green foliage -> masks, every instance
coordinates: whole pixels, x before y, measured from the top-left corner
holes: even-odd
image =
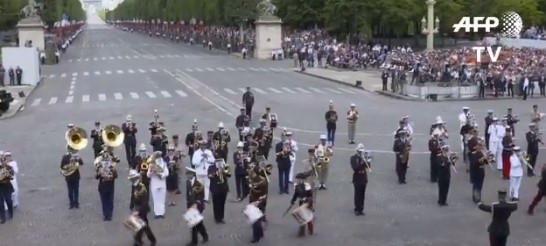
[[[60,21],[64,13],[68,15],[71,20],[82,21],[86,19],[86,14],[80,1],[78,0],[36,0],[43,4],[44,8],[40,14],[43,21],[48,25],[52,25],[56,22]]]
[[[27,0],[0,0],[0,30],[5,30],[13,28],[17,23],[20,19],[21,15],[21,10],[25,4]]]

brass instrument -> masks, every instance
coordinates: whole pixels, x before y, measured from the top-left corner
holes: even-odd
[[[77,127],[73,127],[67,131],[65,135],[66,137],[67,145],[73,150],[77,152],[83,149],[87,146],[88,142],[88,137],[87,133],[83,128]]]
[[[254,140],[250,140],[249,144],[249,148],[250,152],[255,152],[258,148],[259,146],[259,142],[258,142]]]
[[[365,167],[367,172],[370,173],[372,172],[371,167],[371,163],[373,160],[373,155],[368,151],[363,151],[361,155],[361,159],[364,161]]]
[[[530,165],[529,161],[530,157],[527,153],[526,151],[522,151],[519,153],[517,153],[517,156],[522,163],[523,164],[529,168],[529,169],[533,170],[534,168]]]
[[[202,139],[202,136],[200,131],[195,131],[194,136],[194,141],[193,148],[195,149],[199,148],[199,143]]]
[[[405,140],[404,143],[404,149],[402,153],[402,163],[407,163],[409,159],[410,152],[412,147],[409,141],[407,140]]]
[[[117,147],[121,145],[123,143],[125,135],[120,127],[112,124],[111,125],[107,125],[104,129],[101,136],[104,143],[106,145],[110,147]]]
[[[231,169],[229,165],[230,164],[225,163],[224,159],[220,158],[215,160],[217,170],[216,174],[219,178],[219,182],[217,183],[221,184],[225,182],[225,177],[231,177]],[[214,176],[209,175],[209,178],[211,178]]]
[[[76,158],[72,158],[69,163],[70,164],[65,165],[60,171],[62,175],[66,177],[69,176],[70,176],[76,172],[79,168],[79,163]]]
[[[163,167],[157,164],[157,160],[161,158],[161,152],[159,151],[155,152],[145,161],[147,162],[149,167],[153,173],[158,174],[160,174],[164,172]]]
[[[347,118],[349,120],[356,120],[356,111],[350,110],[348,115]]]
[[[5,159],[3,159],[0,164],[0,165],[2,168],[0,170],[0,183],[5,183],[10,182],[13,178],[15,174],[13,169],[8,163]]]
[[[194,185],[192,187],[192,195],[194,195],[194,196],[204,191],[204,185],[200,183],[202,182],[196,181],[195,181]]]
[[[114,172],[116,172],[115,167],[115,162],[109,161],[103,161],[99,167],[98,166],[97,171],[101,178],[102,178],[105,180],[109,180],[109,181],[114,179]]]

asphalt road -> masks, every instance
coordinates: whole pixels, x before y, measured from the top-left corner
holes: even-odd
[[[2,122],[0,147],[13,152],[21,170],[19,178],[21,204],[12,221],[0,226],[0,236],[3,244],[36,245],[131,245],[131,236],[123,227],[123,221],[128,215],[129,185],[126,179],[125,161],[119,166],[120,178],[117,182],[114,218],[113,222],[102,222],[101,209],[92,164],[92,151],[88,149],[80,152],[87,164],[81,168],[80,210],[68,210],[64,181],[58,171],[59,161],[65,149],[64,134],[68,122],[90,130],[96,120],[104,124],[122,124],[127,114],[132,114],[140,130],[138,140],[148,144],[147,124],[153,120],[153,110],[158,108],[161,120],[166,122],[169,134],[185,135],[190,129],[194,118],[198,118],[201,131],[215,129],[219,121],[223,121],[234,133],[234,118],[241,104],[241,88],[252,86],[256,97],[255,117],[268,105],[279,115],[280,125],[291,129],[300,145],[296,170],[300,170],[309,144],[316,144],[325,127],[323,115],[332,99],[340,115],[344,115],[350,103],[356,103],[361,116],[358,125],[358,141],[373,151],[375,158],[366,200],[365,217],[355,217],[353,211],[351,174],[348,161],[356,146],[346,144],[346,124],[342,116],[338,127],[337,140],[327,190],[318,193],[316,235],[303,239],[296,238],[297,226],[291,216],[281,217],[291,197],[278,195],[276,172],[271,176],[270,195],[268,202],[268,223],[265,240],[260,245],[322,245],[423,246],[428,245],[457,246],[487,245],[486,226],[492,216],[478,210],[471,200],[471,186],[461,163],[458,168],[459,173],[453,174],[448,207],[437,207],[437,187],[428,182],[428,157],[427,151],[428,129],[437,115],[441,115],[452,129],[451,145],[458,151],[456,132],[458,127],[457,116],[463,106],[469,106],[481,124],[487,110],[492,108],[501,116],[507,107],[512,107],[522,120],[517,129],[519,138],[523,140],[532,102],[518,101],[499,101],[427,103],[392,100],[370,93],[294,73],[286,62],[243,60],[224,53],[153,38],[100,26],[90,26],[63,57],[60,65],[44,68],[45,81],[29,99],[25,110],[15,117]],[[526,216],[525,211],[535,192],[538,178],[523,178],[520,208],[511,218],[512,234],[509,240],[510,245],[544,245],[546,229],[543,224],[546,209],[542,202],[534,217]],[[226,225],[214,225],[210,206],[205,211],[206,223],[211,239],[210,244],[241,245],[250,241],[251,231],[240,211],[246,203],[227,202]],[[401,186],[396,183],[392,150],[393,133],[400,117],[410,115],[416,132],[407,185]],[[189,232],[182,217],[185,207],[168,207],[166,220],[151,220],[152,228],[159,237],[159,245],[178,245],[189,241]],[[498,172],[488,170],[484,192],[484,201],[494,202],[497,188],[507,188],[508,183],[500,179]],[[124,150],[121,146],[116,153],[125,160]],[[540,153],[539,162],[543,162],[544,155]],[[184,204],[185,198],[181,196],[179,204]]]

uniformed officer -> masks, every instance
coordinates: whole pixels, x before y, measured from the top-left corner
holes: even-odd
[[[353,176],[352,180],[354,188],[354,204],[355,208],[354,211],[356,216],[364,215],[364,208],[365,194],[368,181],[368,173],[371,167],[371,163],[368,162],[364,157],[364,153],[366,150],[363,144],[359,143],[356,149],[357,153],[350,158],[350,163],[353,170]]]
[[[511,202],[506,202],[507,190],[498,190],[498,202],[495,202],[491,205],[487,205],[480,202],[478,205],[479,209],[483,211],[488,212],[492,214],[492,220],[488,228],[490,245],[493,246],[506,246],[508,237],[510,233],[510,228],[508,220],[511,214],[518,209],[517,203]]]
[[[97,158],[102,150],[103,143],[102,136],[102,130],[100,126],[100,122],[96,121],[98,122],[95,122],[95,129],[91,130],[91,132],[90,136],[93,140],[93,144],[92,146],[94,153],[94,158]],[[131,163],[130,160],[129,163]]]
[[[168,140],[168,136],[164,134],[166,130],[164,126],[161,126],[157,128],[157,132],[153,135],[150,143],[152,146],[154,152],[160,151],[162,153],[162,157],[164,157],[167,153]]]
[[[15,174],[13,168],[9,165],[7,161],[3,156],[4,153],[0,153],[0,170],[4,172],[9,172],[12,177],[8,177],[0,180],[0,224],[4,224],[6,221],[5,211],[7,207],[9,217],[7,218],[12,219],[13,217],[13,204],[12,195],[14,191],[14,188],[11,181],[12,178]]]
[[[439,138],[441,133],[439,129],[435,129],[432,133],[432,136],[428,143],[428,147],[430,152],[430,182],[435,183],[437,182],[438,174],[438,158],[437,158],[441,153],[440,139]]]
[[[185,144],[188,149],[188,154],[190,158],[190,161],[193,157],[193,154],[195,150],[195,144],[198,142],[197,135],[198,128],[197,119],[195,119],[193,124],[192,125],[192,131],[186,135],[185,142]]]
[[[538,189],[538,191],[529,207],[527,212],[529,215],[533,215],[534,211],[534,209],[538,203],[542,200],[542,198],[546,197],[546,164],[542,166],[541,174],[541,178],[537,185]]]
[[[149,168],[149,164],[147,163],[148,155],[146,152],[146,148],[145,144],[142,143],[139,147],[139,155],[135,157],[135,159],[133,165],[133,169],[140,173],[141,177],[139,182],[141,182],[145,187],[147,191],[145,195],[150,195],[148,191],[151,189],[149,188],[150,180],[147,176],[147,172]],[[130,205],[130,209],[133,209],[134,205],[131,201]],[[148,200],[149,200],[149,196],[148,196]]]
[[[180,160],[181,156],[177,155],[176,150],[174,145],[170,145],[167,151],[167,155],[163,158],[165,163],[166,163],[169,170],[169,174],[166,179],[166,187],[168,194],[168,198],[167,196],[169,206],[175,206],[177,199],[177,192],[179,189],[178,185],[179,171]],[[173,140],[176,135],[173,135]]]
[[[227,195],[229,191],[228,178],[231,177],[231,173],[225,172],[224,168],[218,160],[214,165],[209,166],[208,171],[208,176],[210,180],[210,191],[212,196],[213,210],[214,218],[216,223],[221,224],[225,224],[224,218],[225,206]]]
[[[472,198],[475,203],[481,202],[481,194],[485,176],[485,172],[484,167],[490,163],[486,156],[484,156],[485,146],[483,146],[483,142],[479,142],[476,146],[476,148],[471,152],[470,157],[470,180],[472,184]]]
[[[527,148],[527,154],[529,158],[528,161],[532,168],[527,167],[527,174],[529,177],[534,176],[534,170],[533,170],[536,164],[537,158],[539,151],[539,143],[542,143],[541,137],[535,124],[536,123],[532,123],[530,124],[529,125],[529,130],[526,134]]]
[[[102,207],[103,217],[103,221],[111,221],[113,216],[114,202],[115,180],[118,176],[117,172],[113,165],[115,164],[109,160],[110,163],[103,166],[98,166],[96,172],[97,170],[95,177],[98,181],[98,190],[100,197]]]
[[[294,206],[295,201],[299,199],[299,206],[306,204],[308,209],[312,210],[313,206],[313,191],[312,187],[309,183],[305,182],[307,175],[303,173],[298,173],[295,177],[297,181],[295,188],[294,194],[291,200],[291,205]],[[304,225],[300,225],[298,235],[299,237],[305,236],[305,230],[306,224],[310,236],[313,234],[314,230],[313,220],[311,220]]]
[[[68,194],[70,205],[69,209],[79,208],[79,189],[80,173],[78,168],[70,175],[65,177],[66,185],[67,183]],[[60,168],[65,171],[67,165],[76,162],[81,166],[84,164],[82,159],[67,145],[68,151],[62,158]]]
[[[196,170],[186,167],[187,182],[186,183],[186,193],[187,209],[195,208],[202,214],[205,208],[204,197],[205,199],[205,191],[206,187],[196,178]],[[197,245],[198,241],[198,233],[201,235],[205,244],[209,239],[209,237],[205,227],[203,221],[195,225],[191,230],[191,242],[187,245]]]
[[[133,214],[137,216],[146,222],[146,226],[141,230],[136,233],[133,237],[134,241],[133,246],[139,246],[143,245],[142,238],[143,234],[145,233],[152,246],[156,245],[156,238],[150,227],[147,216],[150,210],[148,188],[147,190],[146,185],[139,180],[143,177],[136,171],[131,169],[128,179],[132,183],[131,204],[134,204]]]
[[[347,112],[348,130],[349,145],[350,144],[354,144],[355,137],[356,131],[356,123],[359,117],[358,111],[356,110],[356,106],[353,102],[351,105],[350,103],[350,108]]]
[[[495,111],[491,110],[488,110],[487,115],[485,118],[485,139],[486,149],[489,149],[489,139],[490,137],[489,128],[493,123],[493,117],[494,119],[493,112]]]
[[[121,128],[125,135],[124,140],[126,155],[128,162],[131,162],[136,154],[136,142],[137,144],[136,135],[137,132],[136,123],[134,123],[131,115],[127,115],[126,120],[127,121],[123,123]]]
[[[245,114],[249,117],[249,121],[251,121],[252,117],[252,109],[255,101],[254,100],[254,95],[250,89],[250,87],[246,87],[246,92],[243,94],[242,99],[242,104],[244,105],[245,109]]]
[[[239,141],[246,141],[246,140],[242,133],[245,127],[249,127],[250,121],[250,117],[247,115],[246,114],[245,108],[241,108],[240,111],[240,115],[237,116],[236,119],[235,125],[238,130],[239,134]]]
[[[409,158],[410,153],[409,152],[411,148],[409,141],[407,138],[407,132],[404,130],[398,133],[399,138],[394,141],[393,150],[396,156],[396,171],[398,178],[399,184],[406,184],[406,175],[408,166]]]
[[[248,181],[246,177],[247,173],[246,172],[247,168],[246,163],[243,157],[243,150],[244,142],[238,142],[237,146],[237,150],[233,154],[233,161],[235,168],[235,178],[236,186],[237,200],[242,201],[248,194]]]
[[[334,109],[334,105],[332,100],[330,100],[329,109],[325,114],[326,125],[327,133],[327,141],[330,146],[334,146],[335,139],[335,135],[338,117],[337,113]]]
[[[213,139],[218,145],[216,150],[217,158],[222,158],[227,164],[227,159],[229,151],[228,148],[229,143],[231,142],[231,138],[229,132],[224,128],[224,124],[223,122],[219,122],[218,127],[218,131],[214,132]],[[221,144],[225,143],[225,145]]]
[[[438,167],[438,184],[439,192],[438,205],[443,206],[448,206],[447,199],[449,190],[451,173],[451,169],[453,165],[452,161],[449,155],[449,145],[445,145],[441,147],[442,152],[438,157],[437,155],[438,161],[437,159]]]
[[[249,171],[250,186],[251,186],[249,198],[249,203],[253,204],[261,210],[264,216],[253,223],[252,226],[253,238],[251,242],[255,243],[261,240],[264,236],[263,224],[262,223],[266,222],[265,211],[267,203],[268,184],[266,178],[259,174],[260,169],[257,165],[254,170]]]
[[[289,142],[285,142],[279,141],[275,147],[277,167],[278,167],[279,189],[279,194],[289,194],[289,176],[292,163],[291,164],[289,148]]]

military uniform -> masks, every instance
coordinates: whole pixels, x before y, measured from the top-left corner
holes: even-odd
[[[247,176],[247,165],[246,161],[242,157],[243,153],[242,151],[243,143],[239,142],[237,145],[237,151],[233,153],[233,161],[235,170],[235,174],[236,190],[238,200],[242,200],[244,198],[248,195],[249,191]]]
[[[121,127],[125,135],[124,140],[127,161],[129,162],[133,159],[136,154],[136,142],[137,144],[136,135],[137,131],[138,131],[135,125],[136,124],[132,122],[132,118],[130,114],[127,117],[127,122],[123,123]]]
[[[268,185],[266,178],[260,175],[258,170],[252,170],[250,176],[250,186],[253,186],[250,190],[249,203],[258,203],[257,206],[264,214],[264,216],[256,221],[252,225],[253,237],[252,241],[253,243],[257,242],[264,237],[264,232],[262,223],[266,221],[265,212],[267,203]],[[258,167],[255,168],[258,169]]]
[[[527,175],[530,176],[534,176],[533,170],[536,164],[537,158],[539,151],[539,147],[538,145],[541,141],[534,129],[535,125],[531,123],[530,128],[533,130],[531,130],[526,133],[527,149],[528,161],[532,168],[527,167]]]
[[[350,109],[351,110],[347,111],[348,131],[349,144],[354,144],[355,137],[356,131],[356,123],[358,119],[359,116],[358,111],[355,110],[356,105],[355,104],[351,104],[350,107]],[[348,116],[353,115],[351,118]]]
[[[79,208],[79,189],[80,173],[78,168],[75,172],[68,176],[65,176],[65,180],[67,185],[69,201],[70,203],[70,209],[75,208]],[[75,157],[70,153],[66,153],[62,158],[60,168],[65,171],[67,165],[69,165],[72,158],[76,158],[76,162],[81,166],[84,164],[81,158]]]
[[[428,146],[430,153],[430,182],[434,183],[437,182],[438,176],[438,162],[437,156],[442,153],[441,152],[440,143],[437,133],[430,140],[429,139]]]
[[[409,148],[409,142],[406,140],[402,138],[398,138],[394,141],[393,150],[395,152],[396,158],[396,171],[398,178],[399,185],[400,184],[406,184],[406,176],[408,165],[409,158],[405,158],[405,154],[406,148]],[[401,131],[404,133],[405,135],[405,131]],[[406,154],[409,156],[409,153]]]
[[[492,214],[492,221],[488,227],[490,246],[506,246],[508,237],[510,233],[510,227],[508,221],[511,214],[518,209],[517,203],[506,202],[504,198],[507,192],[503,190],[499,192],[499,198],[503,197],[503,199],[499,199],[499,201],[492,204],[493,205],[488,205],[481,203],[478,204],[479,209],[483,211],[488,212]]]
[[[100,197],[102,208],[103,216],[104,221],[111,221],[113,216],[115,187],[115,180],[118,176],[117,172],[112,165],[109,167],[111,174],[112,172],[112,177],[104,177],[100,174],[98,169],[95,177],[98,181],[98,190]],[[103,167],[98,167],[99,169]]]
[[[491,110],[488,111],[488,116],[485,117],[485,139],[486,149],[490,150],[489,149],[489,141],[490,137],[489,128],[493,123],[493,111]]]
[[[102,149],[103,144],[104,144],[102,140],[102,131],[100,128],[100,122],[95,122],[96,129],[91,130],[91,132],[90,136],[93,140],[93,144],[92,146],[94,153],[94,158],[97,158],[99,155]],[[128,162],[131,162],[131,160],[128,160]]]
[[[241,112],[240,115],[237,116],[236,119],[235,125],[238,130],[239,134],[239,141],[245,141],[244,137],[242,133],[244,128],[250,126],[250,119],[248,115],[246,115],[245,108],[241,108]]]
[[[354,188],[354,211],[357,216],[364,215],[364,206],[366,190],[367,185],[368,181],[368,171],[372,164],[365,161],[362,153],[366,151],[365,150],[363,144],[359,144],[357,148],[357,153],[350,158],[350,162],[353,173],[352,181]]]
[[[294,194],[291,200],[291,205],[294,205],[295,201],[299,199],[299,206],[306,204],[308,205],[307,208],[313,210],[313,190],[312,186],[308,183],[303,181],[306,179],[307,175],[303,173],[296,174],[296,179],[300,180],[303,182],[296,184]],[[313,220],[312,220],[303,225],[300,225],[298,235],[303,237],[305,234],[305,230],[306,224],[309,234],[312,235],[314,230]]]
[[[438,205],[443,206],[447,206],[447,198],[449,190],[450,184],[451,173],[452,163],[447,153],[449,147],[446,145],[442,147],[442,152],[438,157],[437,155],[438,161],[437,159],[438,167],[438,186],[439,192]]]
[[[8,211],[9,219],[13,219],[13,207],[12,194],[15,190],[11,182],[14,176],[14,169],[9,166],[7,162],[2,161],[0,166],[0,170],[5,168],[11,174],[11,178],[7,178],[0,181],[0,224],[4,224],[6,220],[4,203],[5,203]]]
[[[484,165],[488,165],[488,161],[481,150],[474,150],[470,155],[470,180],[472,184],[472,197],[474,202],[476,203],[481,201],[481,194],[485,176]]]
[[[220,170],[216,165],[211,165],[208,169],[208,176],[210,180],[210,189],[212,197],[213,208],[214,218],[216,223],[224,224],[224,218],[225,206],[227,195],[229,191],[228,179],[232,174],[224,172],[224,170]]]
[[[217,144],[218,142],[218,146],[216,150],[216,154],[217,158],[219,158],[223,159],[227,164],[227,159],[229,151],[228,148],[229,143],[231,142],[231,138],[228,132],[223,132],[224,126],[224,125],[221,121],[218,126],[219,130],[213,134],[213,139]],[[225,142],[225,146],[222,146],[222,142]]]
[[[199,182],[195,177],[195,170],[188,169],[187,174],[191,174],[194,175],[192,179],[186,181],[186,194],[187,208],[189,209],[195,205],[197,209],[200,213],[203,213],[205,206],[204,199],[205,195],[204,190],[205,189],[204,185]],[[198,241],[198,232],[202,237],[204,242],[207,242],[209,238],[208,234],[204,225],[203,221],[191,228],[191,241],[190,245],[197,245]]]
[[[131,203],[134,204],[134,210],[143,221],[146,222],[146,226],[141,230],[137,232],[134,236],[134,246],[138,246],[143,245],[142,238],[143,234],[145,233],[150,242],[152,246],[156,244],[156,238],[149,225],[147,215],[150,211],[150,208],[148,200],[149,194],[145,184],[139,181],[137,181],[132,185]],[[134,176],[130,176],[130,178],[138,178],[138,173],[134,173]]]

